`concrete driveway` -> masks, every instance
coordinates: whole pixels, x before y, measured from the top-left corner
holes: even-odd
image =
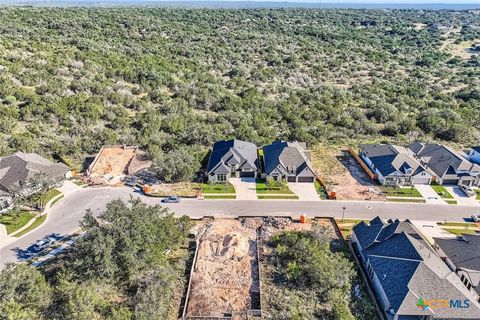
[[[469,197],[457,186],[444,186],[448,191],[454,198],[456,200],[458,205],[473,206],[480,206],[480,204],[476,199],[476,197]]]
[[[236,199],[239,200],[257,200],[256,187],[255,178],[230,178],[229,181],[234,187],[236,191]]]
[[[319,201],[320,199],[313,183],[296,183],[290,182],[289,181],[288,186],[292,192],[293,191],[299,198],[299,200],[312,201]]]
[[[61,187],[60,187],[57,189],[61,192],[66,196],[72,193],[82,189],[82,188],[71,181],[67,180],[66,180]]]
[[[433,204],[447,205],[447,204],[436,192],[430,185],[426,185],[420,184],[419,185],[415,185],[415,187],[426,201],[426,203]]]

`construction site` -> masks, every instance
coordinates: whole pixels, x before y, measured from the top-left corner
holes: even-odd
[[[150,161],[145,160],[145,154],[136,146],[114,145],[116,146],[106,146],[102,147],[88,168],[86,173],[91,184],[106,184],[113,185],[121,182],[126,176],[135,174],[143,170],[148,169],[151,165]]]
[[[246,319],[255,316],[261,316],[260,303],[260,283],[258,251],[257,230],[261,224],[261,220],[257,220],[248,225],[239,220],[229,219],[217,219],[206,222],[199,227],[196,253],[189,281],[189,285],[183,319]]]
[[[284,294],[275,283],[271,276],[277,272],[267,258],[272,249],[268,244],[272,237],[282,232],[291,231],[308,232],[319,226],[326,232],[325,236],[332,240],[332,245],[343,244],[340,234],[332,219],[311,219],[301,216],[300,221],[295,221],[288,217],[245,217],[238,219],[205,219],[196,222],[192,232],[195,236],[194,254],[186,273],[188,285],[184,293],[179,312],[179,319],[186,320],[214,320],[273,319],[278,311],[272,301],[278,301],[277,294]],[[315,304],[315,301],[305,301],[305,305]],[[309,297],[309,292],[304,291],[301,296]]]

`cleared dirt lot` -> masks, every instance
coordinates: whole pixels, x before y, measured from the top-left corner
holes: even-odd
[[[257,225],[253,224],[244,226],[239,220],[227,219],[217,219],[206,225],[204,233],[200,236],[197,258],[191,280],[191,290],[186,313],[187,317],[228,317],[233,314],[233,319],[244,319],[241,313],[256,308],[260,287],[259,283],[256,232]]]
[[[360,166],[356,160],[351,156],[345,148],[318,145],[311,149],[312,155],[312,161],[317,173],[327,186],[330,191],[336,190],[337,200],[365,200],[386,201],[386,199],[382,194],[376,182],[372,181]]]

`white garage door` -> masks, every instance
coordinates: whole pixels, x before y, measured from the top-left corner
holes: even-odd
[[[415,184],[429,184],[430,180],[429,178],[425,178],[421,177],[422,178],[415,178],[413,182]]]

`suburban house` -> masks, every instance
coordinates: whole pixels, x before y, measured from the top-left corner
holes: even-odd
[[[449,147],[438,144],[425,144],[418,142],[413,142],[408,148],[414,153],[417,160],[430,172],[434,175],[434,180],[439,184],[454,184],[470,186],[478,186],[480,183],[480,165],[474,164],[468,160],[462,155]]]
[[[69,167],[62,163],[55,163],[37,154],[18,152],[12,155],[0,158],[0,212],[4,212],[10,208],[12,204],[12,193],[17,192],[22,196],[28,196],[38,191],[39,186],[36,181],[43,174],[53,186],[59,185],[65,179],[71,177],[71,171]]]
[[[473,146],[475,147],[471,147],[468,151],[468,158],[471,162],[476,164],[480,164],[480,146]]]
[[[235,177],[242,178],[246,177],[251,178],[256,178],[259,167],[258,158],[258,150],[256,144],[235,139],[232,140],[218,141],[214,143],[210,157],[207,169],[208,180],[212,182],[224,182],[228,181],[230,177]]]
[[[466,287],[472,291],[478,301],[480,301],[480,235],[473,235],[465,234],[461,237],[453,238],[434,238],[435,243],[434,248],[438,254],[446,263],[451,270],[457,273],[457,274]]]
[[[353,228],[352,239],[352,244],[361,263],[381,308],[388,320],[463,319],[479,319],[480,311],[480,304],[473,293],[467,288],[455,272],[451,271],[424,239],[420,235],[409,221],[389,220],[385,223],[377,217],[368,223],[361,222]]]
[[[277,141],[269,145],[263,147],[263,161],[266,180],[272,180],[279,181],[283,179],[289,182],[309,182],[313,183],[316,177],[315,172],[311,163],[310,154],[306,148],[306,143],[302,142],[289,142]]]
[[[367,165],[377,176],[379,181],[382,185],[393,186],[400,186],[418,184],[430,184],[433,176],[415,159],[412,151],[403,147],[389,144],[367,144],[361,145],[359,155]]]

